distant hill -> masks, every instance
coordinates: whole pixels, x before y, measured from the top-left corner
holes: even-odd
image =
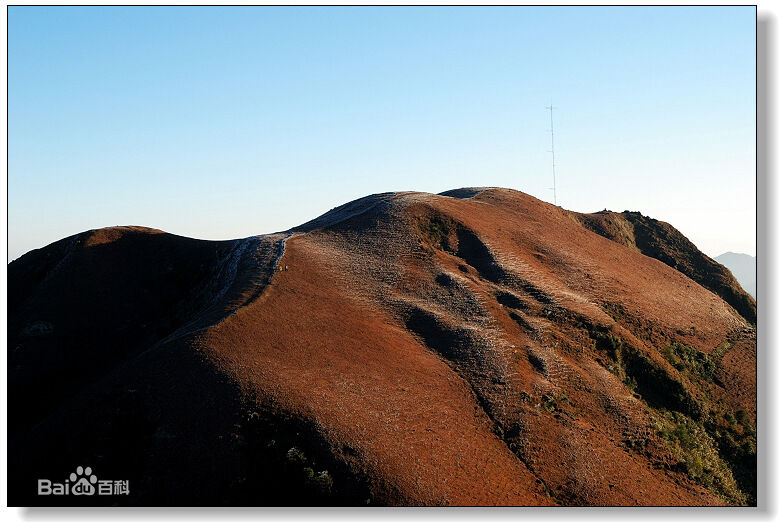
[[[718,262],[728,268],[741,285],[743,289],[756,299],[756,257],[745,254],[728,252],[714,258]]]
[[[512,189],[459,189],[439,194],[408,192],[376,194],[347,203],[287,232],[226,241],[199,241],[136,226],[87,231],[28,253],[8,265],[8,502],[12,505],[469,505],[754,505],[756,501],[756,333],[753,324],[754,302],[723,267],[704,256],[672,226],[637,214],[575,214]],[[89,466],[100,479],[129,480],[129,495],[38,497],[38,479],[64,481],[78,466]]]

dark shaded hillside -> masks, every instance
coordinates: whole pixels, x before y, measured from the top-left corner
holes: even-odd
[[[9,404],[10,435],[40,420],[64,401],[118,365],[136,356],[190,322],[202,317],[215,302],[227,276],[223,266],[233,246],[231,242],[203,242],[138,227],[123,227],[87,232],[64,239],[43,249],[32,251],[9,265],[9,387],[25,399],[23,404],[16,400]]]
[[[752,324],[756,323],[756,303],[753,297],[743,290],[740,284],[727,268],[705,255],[691,242],[670,224],[645,216],[638,212],[627,211],[620,213],[603,211],[591,214],[571,213],[581,224],[600,235],[659,260],[683,273],[701,285],[720,296]]]
[[[237,307],[249,303],[268,282],[280,253],[277,235],[218,242],[193,240],[141,227],[118,227],[84,232],[29,253],[9,265],[9,405],[9,464],[16,478],[8,486],[15,503],[28,505],[113,504],[119,499],[130,505],[297,505],[365,502],[369,495],[329,458],[329,450],[306,422],[248,400],[238,384],[218,368],[192,344],[193,335],[229,315]],[[133,497],[36,497],[35,480],[42,477],[61,481],[79,465],[90,465],[99,477],[130,480]],[[269,444],[275,440],[294,445],[302,452],[296,461],[287,461],[286,449]],[[328,470],[326,477],[306,475],[311,465]]]

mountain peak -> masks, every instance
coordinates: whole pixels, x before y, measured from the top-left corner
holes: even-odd
[[[572,505],[712,505],[754,503],[754,445],[756,341],[754,328],[723,297],[703,286],[716,268],[697,264],[694,246],[669,225],[633,213],[576,214],[517,191],[497,188],[464,188],[441,193],[399,192],[376,194],[349,202],[286,232],[218,242],[124,229],[91,232],[97,246],[66,239],[9,264],[9,472],[19,479],[9,486],[9,499],[18,505],[44,502],[27,488],[43,469],[53,472],[85,459],[132,478],[136,503],[231,504]]]

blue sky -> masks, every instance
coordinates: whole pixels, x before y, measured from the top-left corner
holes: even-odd
[[[574,211],[635,210],[673,224],[712,257],[728,250],[755,255],[755,12],[753,7],[736,7],[274,8],[10,7],[8,31],[8,181],[9,259],[74,233],[103,226],[139,224],[202,239],[227,239],[288,229],[349,200],[376,192],[411,190],[437,192],[461,186],[504,186],[552,201],[547,104],[555,104],[558,204]]]

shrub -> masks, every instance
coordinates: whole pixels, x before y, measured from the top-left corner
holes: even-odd
[[[450,247],[448,238],[450,233],[450,228],[449,224],[437,217],[427,219],[420,219],[418,223],[418,227],[420,238],[431,247],[441,249],[448,250]]]
[[[286,456],[288,461],[291,463],[303,464],[306,463],[306,458],[303,452],[299,448],[292,446],[287,452]]]
[[[323,470],[316,475],[313,479],[314,484],[316,485],[319,490],[320,494],[330,494],[332,490],[333,486],[333,480],[330,474],[327,470]]]
[[[712,381],[717,368],[717,361],[711,356],[683,343],[674,341],[662,349],[661,353],[667,361],[679,371],[686,372],[706,381]]]
[[[682,467],[691,478],[700,484],[710,489],[729,505],[747,505],[748,497],[743,493],[735,479],[731,469],[720,455],[715,441],[707,432],[702,424],[681,413],[658,410],[652,417],[653,426],[660,437],[664,440],[674,456],[682,463]]]

